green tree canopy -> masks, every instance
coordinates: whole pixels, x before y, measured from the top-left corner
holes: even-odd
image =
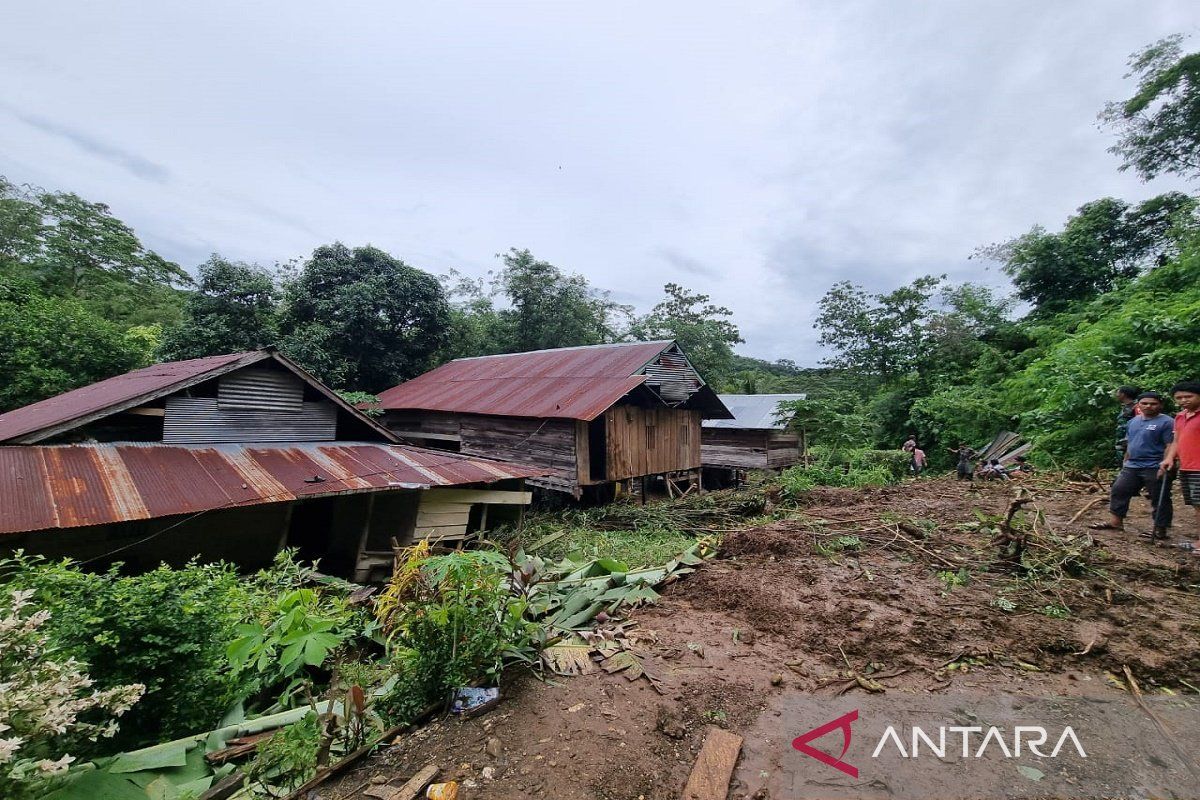
[[[504,351],[515,352],[604,343],[618,338],[617,329],[630,313],[629,308],[612,300],[609,293],[593,289],[582,275],[564,272],[552,264],[536,259],[529,250],[512,248],[509,252],[499,255],[504,265],[495,278],[494,289],[508,299],[509,307],[499,312],[512,336]]]
[[[143,327],[126,330],[98,316],[76,299],[40,295],[30,283],[0,276],[0,340],[5,343],[0,349],[0,411],[11,410],[151,363],[156,341],[156,329]]]
[[[1128,77],[1136,77],[1137,85],[1134,95],[1125,101],[1108,104],[1100,115],[1101,120],[1118,131],[1120,140],[1109,150],[1123,159],[1121,170],[1134,169],[1143,180],[1150,180],[1164,173],[1172,173],[1190,180],[1200,177],[1200,53],[1183,54],[1183,36],[1176,35],[1160,40],[1130,57]]]
[[[278,335],[276,319],[278,292],[273,275],[259,266],[230,261],[214,253],[199,269],[196,290],[188,295],[182,323],[166,332],[159,355],[166,360],[186,359],[255,349],[275,343]]]
[[[431,365],[432,358],[445,344],[451,312],[438,279],[374,247],[349,248],[340,243],[318,247],[287,289],[281,317],[282,349],[323,380],[337,387],[376,393],[422,373]]]
[[[129,325],[170,322],[178,319],[183,298],[178,290],[191,284],[190,278],[182,268],[144,247],[131,228],[112,215],[106,204],[87,201],[75,194],[20,187],[0,177],[0,274],[32,280],[44,294],[76,298],[111,321]]]
[[[861,287],[847,281],[837,283],[819,300],[819,313],[813,328],[820,330],[820,343],[834,350],[835,354],[828,361],[829,365],[883,378],[890,378],[916,369],[920,357],[925,328],[931,314],[930,301],[944,278],[925,275],[889,293],[869,294]]]
[[[1114,198],[1105,198],[1085,204],[1068,219],[1061,232],[1052,233],[1039,226],[1009,241],[980,248],[975,255],[999,261],[1017,288],[1019,298],[1031,302],[1040,313],[1054,313],[1108,291],[1177,252],[1176,228],[1196,211],[1196,200],[1180,192],[1171,192],[1150,199],[1136,206]]]
[[[727,308],[712,304],[708,295],[693,292],[675,283],[668,283],[663,287],[666,297],[653,308],[650,313],[636,321],[632,329],[632,335],[639,340],[675,339],[699,373],[707,382],[720,386],[731,377],[733,370],[733,345],[743,342],[738,327],[729,319],[733,313]]]

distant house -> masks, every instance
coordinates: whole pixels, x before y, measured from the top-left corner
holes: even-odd
[[[803,432],[791,429],[789,415],[781,414],[780,403],[806,399],[806,394],[770,394],[744,395],[722,394],[720,399],[733,415],[733,419],[714,419],[704,421],[702,440],[702,462],[705,468],[738,469],[781,469],[799,462],[804,455],[805,445]]]
[[[390,570],[392,540],[406,543],[418,538],[456,542],[498,517],[516,513],[531,498],[521,485],[536,469],[404,445],[384,427],[350,405],[294,363],[271,349],[161,364],[121,375],[0,415],[0,549],[33,552],[103,564],[121,560],[134,570],[191,559],[232,561],[248,569],[266,565],[281,547],[295,547],[305,559],[320,559],[324,571],[361,580],[380,578]]]
[[[663,476],[699,482],[701,420],[731,416],[673,340],[567,348],[455,360],[380,395],[384,424],[407,440],[442,447],[464,454],[497,458],[538,467],[548,474],[530,480],[530,484],[579,497],[586,491],[602,498],[617,483],[639,491],[644,478]]]

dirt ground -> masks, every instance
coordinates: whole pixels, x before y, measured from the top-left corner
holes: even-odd
[[[897,487],[815,491],[804,508],[767,526],[728,534],[717,558],[664,591],[662,600],[631,615],[641,630],[655,635],[644,647],[646,668],[661,680],[661,694],[646,681],[601,673],[542,681],[522,670],[507,676],[501,706],[475,719],[440,719],[408,734],[320,792],[328,800],[356,797],[373,782],[399,783],[430,762],[460,784],[460,799],[654,800],[679,797],[709,726],[721,726],[746,737],[729,798],[901,796],[881,778],[856,783],[835,771],[795,789],[789,739],[813,726],[795,716],[804,703],[914,703],[961,697],[984,705],[1020,697],[1116,702],[1103,713],[1139,713],[1121,678],[1127,667],[1148,696],[1192,700],[1200,684],[1200,559],[1139,537],[1149,524],[1147,503],[1136,503],[1127,531],[1094,533],[1086,525],[1104,518],[1104,503],[1069,522],[1102,488],[1037,479],[1024,484],[1030,495],[1015,524],[1034,531],[1029,545],[1046,568],[1040,579],[1014,574],[999,557],[992,535],[1017,491],[1014,483],[962,483],[947,479],[911,481]],[[1150,776],[1133,780],[1120,764],[1092,759],[1106,792],[1078,796],[1189,796]],[[1006,786],[1012,767],[1000,762],[978,790],[946,783],[948,773],[914,778],[907,785],[926,797],[994,796],[994,786]],[[1070,796],[1075,780],[1067,769],[1062,781],[1017,786],[1011,796]],[[1151,756],[1167,775],[1177,777],[1189,765]],[[1130,738],[1134,729],[1117,717],[1101,726]],[[1151,750],[1173,754],[1169,741]]]

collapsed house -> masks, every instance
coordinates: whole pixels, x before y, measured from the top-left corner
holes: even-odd
[[[397,437],[278,352],[270,349],[160,364],[121,375],[0,415],[0,548],[103,564],[120,561],[132,570],[180,564],[196,557],[203,561],[227,560],[249,570],[265,566],[281,548],[296,548],[303,560],[320,559],[322,571],[363,581],[380,579],[391,571],[393,541],[405,544],[420,539],[454,543],[503,519],[513,519],[531,499],[522,482],[540,471],[528,467],[399,444]]]
[[[806,446],[804,432],[795,430],[792,424],[792,414],[780,407],[781,403],[806,399],[806,394],[768,394],[746,395],[721,394],[720,399],[733,415],[733,419],[710,419],[703,422],[701,458],[706,471],[726,473],[713,476],[718,480],[736,477],[737,471],[752,470],[782,469],[800,462],[804,455]]]
[[[672,490],[677,480],[700,486],[702,420],[732,416],[673,340],[578,347],[458,359],[384,392],[379,398],[383,424],[405,439],[474,456],[485,456],[535,466],[547,474],[530,480],[530,484],[580,498],[585,492],[604,500],[619,486],[644,493],[647,479],[661,477]]]

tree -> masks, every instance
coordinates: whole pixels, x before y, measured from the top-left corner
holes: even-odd
[[[707,382],[718,386],[730,378],[734,365],[732,345],[744,342],[737,327],[729,318],[733,313],[727,308],[712,304],[708,295],[693,292],[675,283],[669,283],[664,286],[666,297],[653,308],[650,313],[637,321],[632,330],[633,337],[642,340],[671,339],[676,340],[692,364]]]
[[[1109,103],[1100,114],[1100,120],[1119,131],[1120,140],[1109,150],[1123,159],[1121,170],[1134,169],[1142,179],[1148,181],[1164,173],[1172,173],[1189,180],[1200,178],[1200,53],[1184,54],[1182,50],[1183,35],[1175,35],[1163,39],[1132,55],[1129,62],[1130,71],[1125,77],[1137,77],[1136,93],[1126,101]]]
[[[278,292],[273,276],[261,267],[228,260],[214,253],[199,269],[197,290],[190,294],[185,304],[183,323],[167,332],[160,351],[161,357],[167,360],[186,359],[255,349],[275,343],[278,335],[276,315],[278,302]]]
[[[445,345],[450,314],[445,294],[436,278],[372,246],[350,249],[341,243],[318,247],[288,288],[281,316],[282,349],[323,380],[338,387],[375,393],[424,372],[431,364],[432,356]]]
[[[869,295],[862,288],[847,281],[836,283],[819,302],[819,313],[814,327],[820,331],[820,343],[835,350],[836,354],[827,361],[830,365],[888,379],[915,369],[920,358],[925,326],[931,313],[930,302],[934,292],[941,285],[942,277],[924,276],[889,293]]]
[[[1041,225],[1009,241],[981,248],[974,254],[998,261],[1017,287],[1019,297],[1032,303],[1040,313],[1057,313],[1076,303],[1109,291],[1177,252],[1176,226],[1194,213],[1198,201],[1179,192],[1170,192],[1150,199],[1136,206],[1113,198],[1105,198],[1082,205],[1068,220],[1060,233],[1049,233]]]
[[[514,335],[509,321],[495,306],[492,294],[486,289],[483,279],[472,279],[452,269],[448,274],[441,276],[440,280],[450,303],[450,319],[448,341],[437,357],[437,361],[444,362],[460,358],[511,352]]]
[[[30,283],[0,277],[0,340],[5,344],[0,350],[0,411],[17,408],[81,386],[150,364],[157,339],[145,328],[134,328],[127,331],[93,313],[80,302],[71,298],[47,297],[36,292]]]
[[[112,215],[107,205],[88,201],[72,193],[18,187],[0,178],[0,275],[31,279],[46,294],[76,298],[111,321],[131,325],[177,321],[182,301],[178,289],[190,285],[190,277],[176,264],[145,248],[131,229]]]
[[[608,293],[593,289],[582,275],[564,273],[552,264],[535,259],[529,250],[512,248],[508,253],[499,255],[504,265],[494,281],[494,290],[507,297],[511,307],[499,312],[513,334],[507,351],[515,352],[604,343],[619,338],[615,326],[630,314],[629,307],[613,301]]]

